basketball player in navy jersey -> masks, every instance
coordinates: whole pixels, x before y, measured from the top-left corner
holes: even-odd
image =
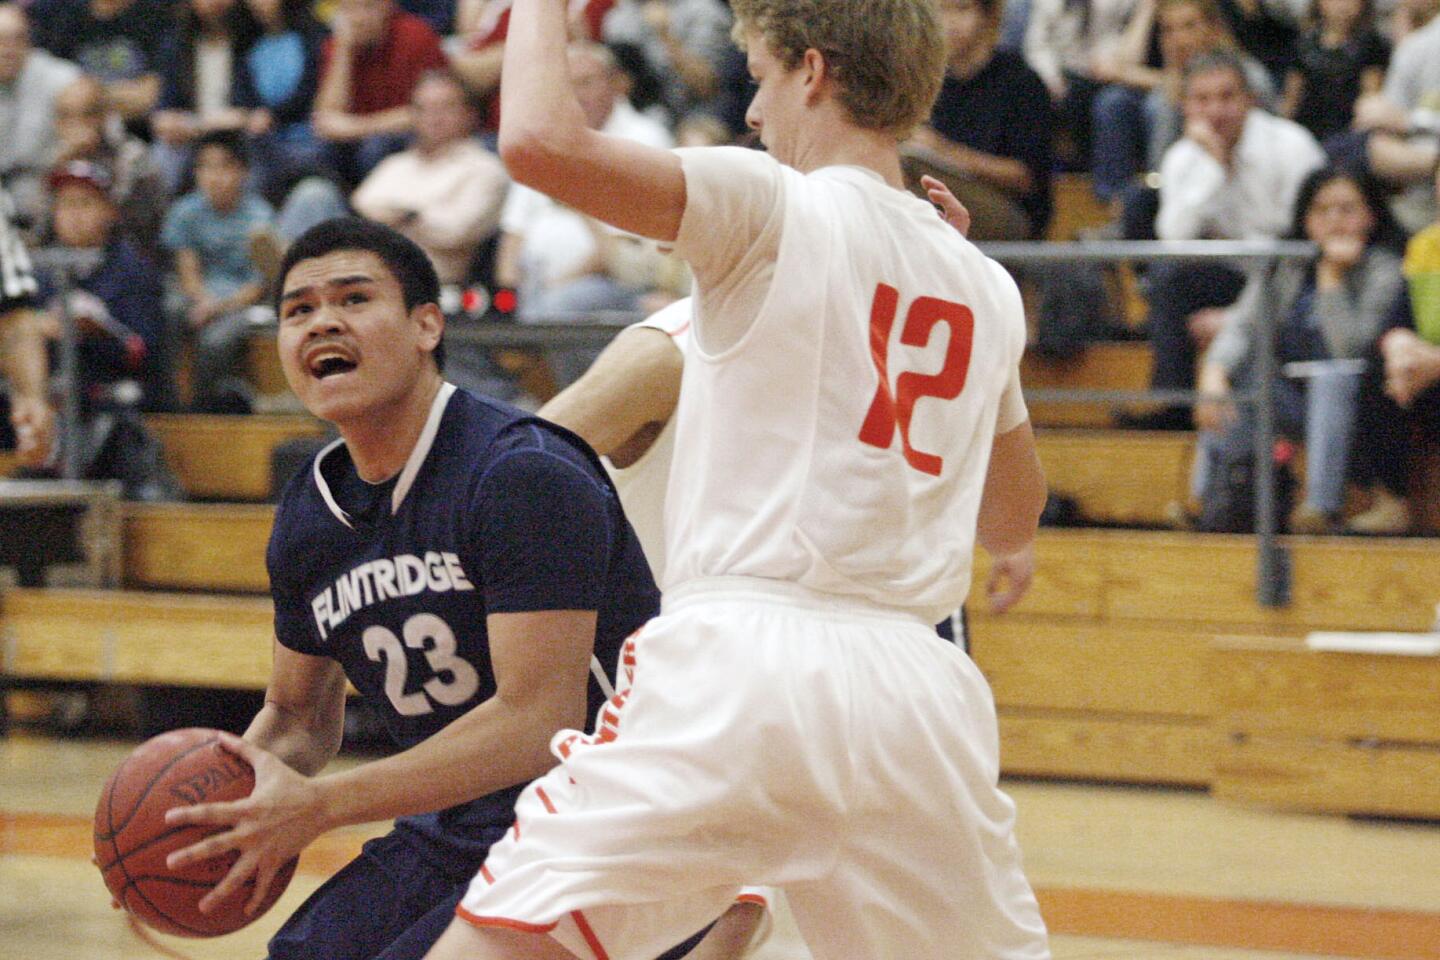
[[[241,739],[225,734],[225,745],[255,767],[258,785],[247,800],[172,810],[170,821],[218,826],[222,831],[170,857],[174,867],[235,850],[240,859],[201,907],[241,894],[243,881],[256,880],[249,902],[257,904],[279,868],[321,833],[342,825],[397,818],[395,825],[307,900],[269,943],[271,958],[420,958],[449,923],[462,893],[494,842],[511,826],[518,789],[553,765],[549,741],[560,728],[582,725],[611,692],[598,663],[615,664],[623,640],[656,613],[659,594],[599,460],[575,435],[509,407],[453,388],[441,376],[443,326],[435,271],[419,247],[392,230],[366,221],[342,218],[316,226],[289,249],[280,270],[278,347],[289,384],[308,409],[341,432],[284,490],[266,557],[275,605],[274,667],[264,706]],[[380,710],[399,753],[340,773],[319,775],[340,747],[346,680]]]

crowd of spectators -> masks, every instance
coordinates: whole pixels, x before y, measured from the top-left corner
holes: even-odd
[[[0,177],[38,261],[50,303],[83,292],[66,315],[100,317],[81,326],[91,384],[136,383],[136,409],[243,413],[275,401],[254,395],[242,368],[251,331],[268,322],[265,289],[286,243],[316,221],[351,210],[413,237],[437,262],[452,323],[554,323],[609,312],[635,315],[685,293],[685,270],[657,249],[510,183],[494,152],[500,71],[512,0],[6,0],[0,3]],[[1040,239],[1048,235],[1057,172],[1084,172],[1111,220],[1099,235],[1135,239],[1312,238],[1321,256],[1278,275],[1283,360],[1312,372],[1282,386],[1282,426],[1319,452],[1296,527],[1336,529],[1345,477],[1372,488],[1375,507],[1350,525],[1375,533],[1408,528],[1403,463],[1416,425],[1435,433],[1440,409],[1440,244],[1435,235],[1440,119],[1440,0],[939,0],[950,57],[933,117],[903,147],[907,176],[939,175],[970,208],[976,240]],[[570,77],[592,127],[655,145],[749,143],[744,118],[751,88],[725,0],[570,0]],[[1213,402],[1127,418],[1132,426],[1202,428],[1196,491],[1212,487],[1251,429],[1244,407],[1223,399],[1248,381],[1245,333],[1256,322],[1259,280],[1238,267],[1214,262],[1155,265],[1143,277],[1157,388],[1203,387]],[[456,344],[449,374],[463,384],[524,403],[534,360]],[[543,382],[561,386],[582,371],[590,355],[571,349],[550,354]],[[45,257],[49,248],[93,251],[83,262]]]

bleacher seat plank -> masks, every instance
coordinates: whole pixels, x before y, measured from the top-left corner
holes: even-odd
[[[124,579],[129,586],[152,588],[247,592],[267,592],[268,578],[265,567],[265,549],[273,522],[274,508],[265,504],[127,504],[124,525]]]
[[[1207,673],[1210,633],[1177,625],[1064,621],[1012,613],[999,616],[971,616],[970,653],[991,685],[998,706],[1002,709],[1082,711],[1111,714],[1129,714],[1150,719],[1170,717],[1207,721],[1213,711]]]
[[[1192,433],[1079,430],[1041,430],[1036,438],[1039,454],[1051,491],[1077,499],[1084,517],[1093,522],[1158,526],[1165,521],[1165,508],[1171,501],[1184,502],[1188,491],[1188,479],[1195,441]]]
[[[1183,723],[1085,714],[1063,715],[1047,712],[1005,711],[999,721],[1002,768],[1007,775],[1035,776],[1201,786],[1210,782],[1215,752],[1212,729],[1202,722]]]
[[[1183,619],[1220,623],[1359,630],[1426,630],[1434,616],[1434,585],[1440,582],[1440,551],[1421,541],[1368,539],[1362,541],[1331,538],[1288,538],[1293,567],[1292,604],[1279,608],[1264,608],[1255,601],[1256,549],[1254,538],[1239,536],[1108,533],[1113,542],[1103,556],[1108,564],[1106,614],[1114,618]]]
[[[1338,740],[1366,740],[1428,744],[1440,749],[1440,657],[1310,650],[1300,640],[1224,639],[1213,644],[1208,664],[1216,696],[1216,723],[1223,733],[1254,735],[1320,737]]]
[[[290,440],[322,436],[324,425],[312,417],[294,415],[212,416],[193,414],[150,415],[146,420],[164,446],[167,460],[187,494],[194,497],[240,501],[267,499],[271,490],[271,456],[277,446]]]
[[[4,674],[14,678],[244,688],[264,687],[269,675],[272,657],[273,615],[269,599],[56,589],[18,589],[6,592],[0,614]]]
[[[1133,342],[1102,342],[1088,345],[1075,356],[1063,359],[1042,357],[1029,350],[1022,361],[1021,372],[1022,385],[1027,388],[1078,388],[1102,390],[1143,390],[1148,388],[1153,361],[1148,344]],[[1073,402],[1034,402],[1029,405],[1032,422],[1039,426],[1104,427],[1112,424],[1110,405]]]
[[[1440,749],[1311,739],[1257,737],[1230,740],[1218,746],[1211,794],[1218,799],[1254,805],[1314,812],[1440,818]]]
[[[1053,179],[1053,189],[1054,210],[1047,232],[1047,239],[1054,241],[1076,240],[1082,229],[1100,226],[1111,218],[1107,207],[1094,194],[1092,176],[1084,173],[1059,173]]]

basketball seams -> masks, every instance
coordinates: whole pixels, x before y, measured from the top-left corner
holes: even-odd
[[[112,776],[108,786],[107,805],[107,821],[111,831],[110,835],[97,837],[102,840],[110,840],[124,830],[139,812],[149,794],[159,780],[165,776],[173,767],[199,750],[211,745],[219,743],[219,737],[212,737],[176,755],[155,773],[139,793],[130,812],[123,822],[117,826],[114,821],[114,813],[113,809],[115,786],[123,779],[122,775],[127,765],[136,759],[135,752],[126,758]]]
[[[212,937],[231,932],[250,923],[277,901],[292,879],[298,857],[278,874],[264,905],[255,915],[244,915],[240,909],[248,895],[228,899],[212,914],[200,914],[197,909],[199,896],[217,886],[214,870],[229,871],[239,856],[233,851],[174,872],[163,865],[165,854],[217,832],[202,825],[166,825],[163,818],[175,798],[165,791],[167,779],[179,784],[210,769],[212,762],[205,748],[223,749],[215,731],[192,728],[163,735],[169,742],[137,749],[114,771],[97,805],[95,840],[97,859],[109,847],[109,863],[96,861],[106,885],[133,918],[163,932],[192,937]],[[253,770],[241,759],[233,777],[209,781],[211,801],[248,795],[254,785]],[[134,845],[122,852],[119,846],[127,833],[135,834]],[[254,880],[244,884],[253,894]],[[123,803],[123,820],[116,821]],[[195,737],[205,738],[199,742],[186,742]]]

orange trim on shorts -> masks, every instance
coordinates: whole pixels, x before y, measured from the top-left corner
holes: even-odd
[[[493,885],[495,882],[494,877],[486,864],[482,864],[480,870],[480,874],[485,880],[489,884]]]
[[[457,906],[456,913],[458,917],[479,928],[496,927],[515,930],[521,932],[537,934],[547,934],[552,932],[559,923],[543,924],[533,924],[508,918],[498,917],[484,917],[469,913],[461,906]]]
[[[766,909],[770,907],[767,899],[759,894],[739,894],[735,899],[736,903],[752,904],[760,906]]]
[[[571,912],[571,916],[579,931],[594,954],[596,960],[609,960],[609,956],[580,909]]]

